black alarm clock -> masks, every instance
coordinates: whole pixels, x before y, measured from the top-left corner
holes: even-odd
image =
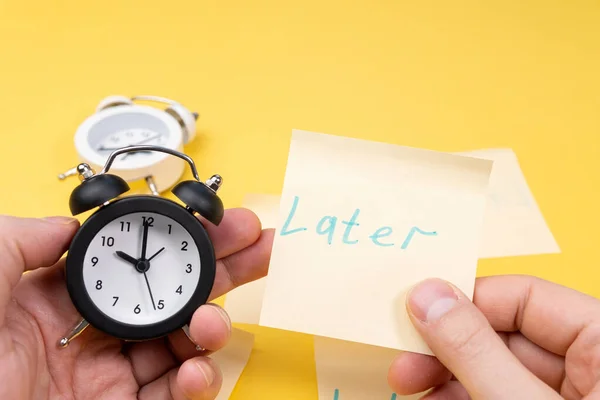
[[[98,208],[81,226],[71,242],[66,261],[66,282],[69,296],[83,319],[58,344],[64,348],[89,325],[107,334],[126,341],[140,341],[158,338],[182,328],[190,339],[189,324],[196,309],[207,302],[214,283],[216,271],[216,258],[212,242],[203,224],[195,214],[201,215],[209,224],[220,225],[224,212],[223,204],[216,193],[222,183],[222,177],[215,175],[205,182],[200,181],[194,162],[189,156],[168,148],[141,145],[121,148],[110,154],[102,171],[96,174],[88,164],[79,164],[77,169],[81,182],[70,195],[70,211],[74,215]],[[181,181],[171,191],[184,205],[156,195],[136,195],[121,197],[130,189],[126,181],[119,176],[107,173],[116,157],[126,152],[155,151],[167,153],[187,161],[196,180]]]

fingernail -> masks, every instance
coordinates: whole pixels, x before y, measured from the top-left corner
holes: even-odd
[[[63,216],[53,216],[51,217],[47,217],[43,219],[45,220],[54,223],[63,224],[67,225],[77,221],[77,219],[69,217]]]
[[[225,310],[218,306],[214,305],[212,305],[218,312],[219,315],[223,320],[226,324],[228,328],[228,330],[231,330],[231,322],[229,317]]]
[[[195,363],[198,368],[201,372],[205,379],[207,384],[207,387],[211,386],[214,380],[215,376],[213,369],[206,363],[201,361],[196,361]]]
[[[424,322],[433,322],[439,319],[454,307],[457,303],[458,299],[453,289],[447,284],[441,280],[437,279],[431,279],[420,283],[411,290],[408,296],[408,306],[415,317]]]

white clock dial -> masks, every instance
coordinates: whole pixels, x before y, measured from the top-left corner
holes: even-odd
[[[167,138],[168,134],[159,132],[144,128],[130,128],[116,131],[108,134],[95,144],[95,150],[107,157],[114,151],[126,146],[139,145],[153,145],[164,146],[167,142]],[[148,152],[133,152],[122,155],[116,159],[122,161],[129,158],[142,157],[152,154]]]
[[[83,278],[85,287],[93,303],[107,316],[123,323],[138,325],[150,324],[160,322],[179,312],[191,298],[198,285],[202,266],[198,248],[188,231],[176,221],[160,214],[148,212],[127,214],[115,219],[100,230],[91,242],[86,252],[83,268]],[[149,222],[146,245],[146,259],[149,263],[137,262],[142,259],[144,228],[144,220]]]

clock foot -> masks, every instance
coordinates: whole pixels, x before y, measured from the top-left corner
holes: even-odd
[[[68,346],[70,342],[82,333],[89,325],[89,323],[84,319],[82,319],[69,333],[68,335],[60,339],[59,344],[60,347],[64,348]]]
[[[197,352],[198,351],[203,351],[207,350],[198,345],[194,343],[189,330],[189,324],[188,326],[187,324],[183,326],[182,329],[190,341],[194,344],[195,344]]]
[[[63,180],[70,176],[77,175],[78,172],[76,167],[74,167],[65,172],[58,175],[59,180]]]
[[[153,195],[159,196],[160,194],[157,189],[156,185],[152,177],[150,176],[149,176],[145,178],[145,180],[149,188]]]

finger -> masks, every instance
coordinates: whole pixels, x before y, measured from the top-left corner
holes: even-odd
[[[470,400],[470,396],[464,387],[460,382],[456,381],[450,381],[438,387],[437,387],[429,393],[422,397],[421,400]]]
[[[253,244],[260,237],[261,231],[261,223],[257,216],[250,210],[243,208],[235,208],[225,210],[224,216],[220,224],[217,226],[207,222],[203,224],[208,232],[215,249],[216,258],[221,259],[239,251]],[[200,221],[204,221],[203,217],[199,217]]]
[[[564,373],[564,358],[544,349],[520,333],[514,332],[509,332],[499,335],[520,362],[544,382],[556,390],[560,390]],[[436,359],[425,355],[405,353],[411,357],[402,357],[393,364],[390,370],[390,384],[394,384],[399,393],[413,394],[439,385],[439,374],[446,375],[450,373]],[[505,307],[495,294],[505,295],[509,288],[515,288],[514,281],[530,281],[528,277],[514,276],[510,277],[499,277],[479,278],[477,282],[474,300],[476,304],[484,313],[495,329],[507,327],[506,321],[515,321],[515,307],[509,308]],[[423,359],[430,359],[432,363],[426,363]],[[495,300],[487,300],[488,295],[492,298]],[[517,295],[515,301],[523,296]],[[534,329],[534,333],[539,331]]]
[[[397,357],[391,365],[388,374],[388,383],[396,393],[406,395],[419,393],[449,381],[452,375],[440,362],[437,358],[427,355],[406,352]],[[506,345],[522,364],[544,382],[558,392],[563,382],[563,378],[565,371],[565,362],[564,358],[541,348],[519,333],[500,333],[499,335]]]
[[[129,359],[134,376],[139,386],[143,386],[157,379],[164,374],[175,367],[179,364],[172,353],[166,345],[165,338],[144,342],[134,343],[126,353]]]
[[[595,386],[600,382],[600,345],[600,323],[596,323],[588,326],[582,331],[568,351],[568,374],[565,379],[561,388],[561,394],[566,398],[577,398],[577,393],[588,393],[587,399],[599,399],[591,394],[595,390]]]
[[[225,310],[216,304],[208,304],[199,308],[195,313],[190,324],[190,334],[194,342],[209,352],[213,352],[221,349],[226,346],[230,338],[232,328],[231,321]]]
[[[562,384],[563,377],[565,372],[565,359],[561,356],[555,354],[542,348],[529,340],[520,333],[499,333],[500,336],[508,347],[521,363],[541,380],[558,392]]]
[[[225,311],[217,305],[209,304],[201,306],[194,314],[190,326],[190,333],[194,342],[189,339],[182,330],[172,333],[164,340],[157,340],[133,344],[127,354],[130,360],[134,374],[139,385],[143,386],[156,379],[180,363],[200,355],[207,355],[224,347],[227,343],[231,334],[231,322]],[[200,353],[196,348],[196,344],[206,350]]]
[[[273,241],[274,233],[273,229],[262,230],[259,239],[250,246],[217,261],[217,272],[212,292],[210,296],[209,300],[215,299],[241,285],[258,279],[267,275]]]
[[[185,362],[180,369],[177,378],[177,382],[182,392],[188,396],[188,398],[196,400],[211,400],[215,399],[219,392],[222,384],[222,372],[215,361],[207,357],[198,357]]]
[[[452,374],[437,358],[427,355],[408,352],[403,352],[393,360],[388,371],[388,383],[394,392],[401,395],[408,395],[420,393],[431,388],[448,382],[451,378]]]
[[[43,219],[23,218],[0,216],[0,253],[2,257],[0,264],[0,325],[2,325],[5,317],[5,308],[10,298],[12,290],[18,282],[25,271],[50,266],[56,263],[67,249],[69,244],[79,225],[77,219],[58,217]]]
[[[226,345],[231,335],[231,322],[226,312],[219,306],[215,304],[207,304],[198,308],[192,318],[189,329],[193,342],[181,330],[170,334],[168,338],[171,350],[177,359],[181,362],[199,355],[196,345],[200,346],[204,350],[201,354],[205,356],[222,348]]]
[[[412,289],[407,299],[407,308],[413,324],[435,355],[456,377],[460,381],[471,396],[481,398],[556,398],[557,394],[523,366],[511,352],[489,324],[485,317],[466,296],[456,288],[438,279],[429,279]]]
[[[495,330],[508,332],[519,331],[534,343],[552,352],[563,356],[582,330],[595,318],[600,314],[600,302],[595,298],[559,285],[533,277],[523,276],[495,276],[478,279],[474,297],[474,302],[483,313]]]
[[[197,357],[187,361],[181,365],[181,367],[172,369],[157,379],[140,388],[138,395],[138,400],[214,400],[216,397],[222,385],[222,373],[214,361],[207,357]]]

